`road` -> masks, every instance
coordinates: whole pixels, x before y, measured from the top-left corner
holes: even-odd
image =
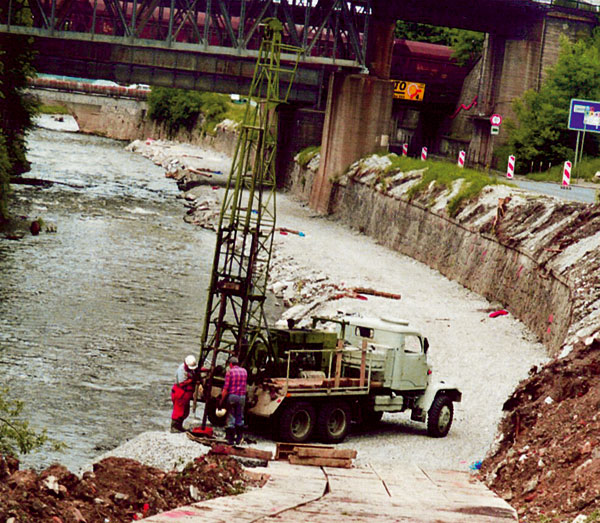
[[[515,179],[511,181],[521,188],[534,192],[553,196],[567,200],[571,200],[586,203],[596,203],[596,189],[592,187],[572,185],[568,190],[562,189],[560,185],[556,183],[531,181],[522,179]]]

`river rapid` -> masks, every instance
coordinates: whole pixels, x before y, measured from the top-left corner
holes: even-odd
[[[22,465],[38,469],[58,461],[74,472],[95,457],[145,430],[166,430],[170,423],[170,387],[177,367],[187,353],[197,354],[215,235],[185,223],[176,184],[164,176],[163,170],[139,155],[127,151],[123,142],[76,133],[37,128],[28,136],[29,158],[33,167],[27,176],[59,182],[48,188],[18,185],[14,187],[14,214],[43,219],[57,226],[57,233],[26,234],[19,242],[0,237],[0,385],[10,387],[10,396],[25,401],[25,415],[35,429],[46,428],[50,436],[69,445],[67,451],[57,452],[47,448],[23,458]]]

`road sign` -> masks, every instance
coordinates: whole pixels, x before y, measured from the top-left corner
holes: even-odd
[[[502,122],[502,118],[501,115],[497,114],[493,114],[490,118],[490,123],[491,121],[492,126],[500,126]]]
[[[394,84],[394,90],[393,97],[397,99],[401,99],[415,101],[423,101],[426,84],[413,82],[409,82],[401,80],[392,80]]]
[[[572,130],[592,132],[600,133],[600,101],[594,101],[571,99],[568,128]]]
[[[499,126],[497,125],[492,125],[490,129],[490,133],[493,135],[498,135],[499,133]]]

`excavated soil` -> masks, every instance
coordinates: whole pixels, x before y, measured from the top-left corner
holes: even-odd
[[[94,464],[93,472],[85,472],[81,479],[61,465],[53,465],[38,474],[32,470],[18,470],[18,461],[13,458],[0,456],[0,521],[11,523],[24,522],[85,523],[130,522],[180,506],[215,497],[240,493],[248,486],[259,484],[231,457],[207,455],[195,459],[180,472],[175,471],[165,472],[159,469],[143,465],[131,459],[111,457]]]
[[[509,414],[503,419],[497,444],[483,464],[481,472],[487,484],[516,508],[522,521],[570,521],[580,514],[589,515],[600,508],[600,486],[597,479],[600,472],[600,449],[598,436],[600,432],[600,341],[593,341],[590,345],[578,344],[568,356],[553,361],[542,369],[532,369],[531,376],[521,384],[503,406]]]

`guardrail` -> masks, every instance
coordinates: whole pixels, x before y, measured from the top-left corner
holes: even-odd
[[[343,352],[350,349],[320,349],[316,350],[306,349],[289,350],[287,354],[287,368],[284,389],[284,396],[293,391],[294,396],[311,396],[317,394],[339,395],[351,392],[358,394],[368,394],[371,388],[372,360],[373,354],[364,349],[353,349],[364,354],[364,363],[361,369],[361,377],[357,378],[341,376]],[[290,378],[292,354],[319,354],[328,355],[327,374],[322,378]],[[311,379],[322,379],[321,386],[305,387]],[[332,368],[335,360],[335,368]]]

